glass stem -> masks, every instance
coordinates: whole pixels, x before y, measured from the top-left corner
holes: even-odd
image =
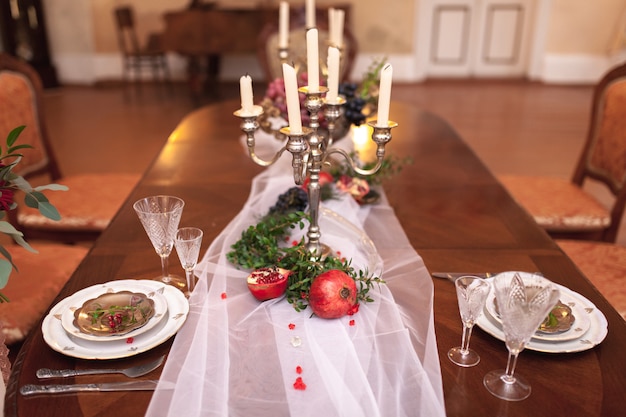
[[[503,381],[506,383],[514,383],[515,381],[514,372],[519,352],[509,352],[509,353],[505,375],[502,376]]]
[[[193,292],[195,285],[195,279],[193,271],[193,269],[185,269],[187,284],[187,289],[188,293],[189,293]]]
[[[161,260],[163,280],[164,282],[168,282],[170,280],[169,276],[168,267],[168,256],[162,256],[164,255],[160,256]]]
[[[461,353],[464,355],[468,353],[469,349],[469,345],[473,326],[468,326],[464,324],[463,325],[462,341],[461,348]]]

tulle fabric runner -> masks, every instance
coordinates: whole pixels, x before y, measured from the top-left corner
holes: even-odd
[[[249,199],[241,211],[211,245],[196,269],[199,282],[190,300],[190,315],[176,337],[146,416],[296,416],[300,417],[367,416],[445,416],[442,383],[433,322],[433,285],[423,261],[411,246],[396,217],[384,198],[376,205],[360,207],[349,197],[324,202],[324,213],[320,222],[323,242],[353,261],[353,265],[360,269],[377,269],[387,284],[374,287],[370,292],[374,302],[362,304],[358,314],[328,321],[311,315],[310,309],[298,313],[282,298],[261,303],[253,298],[246,286],[248,271],[238,270],[227,261],[225,255],[244,229],[257,222],[275,202],[278,195],[294,185],[289,165],[275,164],[254,179]],[[371,254],[369,244],[373,241],[377,253]]]

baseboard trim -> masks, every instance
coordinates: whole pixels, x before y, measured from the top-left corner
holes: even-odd
[[[591,84],[597,82],[608,69],[626,59],[626,51],[620,51],[611,56],[576,54],[546,54],[539,66],[540,70],[533,74],[532,80],[550,84]],[[121,79],[122,69],[121,57],[117,54],[67,54],[56,56],[54,60],[60,84],[93,84],[102,80]],[[394,66],[394,82],[420,82],[429,77],[417,66],[415,56],[408,54],[399,54],[386,56],[382,54],[360,54],[356,59],[351,76],[352,80],[360,80],[374,61],[385,59]],[[236,81],[242,75],[248,73],[255,79],[263,80],[263,73],[254,55],[238,55],[223,57],[220,78],[225,81]],[[186,60],[179,55],[171,54],[168,58],[173,80],[184,80],[186,76]],[[150,74],[145,73],[144,78],[149,80]],[[454,78],[465,78],[462,74]]]

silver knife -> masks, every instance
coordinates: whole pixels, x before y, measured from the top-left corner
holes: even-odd
[[[434,272],[430,274],[436,278],[442,278],[447,279],[453,282],[458,278],[464,276],[474,276],[482,278],[488,278],[492,277],[496,275],[496,273],[492,273],[488,272],[484,273],[462,272]]]
[[[25,385],[20,388],[20,393],[25,396],[31,395],[44,394],[70,393],[75,392],[93,392],[116,391],[150,391],[155,390],[159,380],[140,380],[138,381],[86,384],[62,384],[40,385],[31,384]]]

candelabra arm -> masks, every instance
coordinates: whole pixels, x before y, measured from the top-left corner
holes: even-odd
[[[250,158],[257,164],[264,167],[274,164],[281,156],[287,148],[288,145],[286,145],[276,152],[272,158],[268,160],[262,158],[257,155],[255,151],[255,139],[254,135],[259,127],[259,118],[263,113],[263,109],[261,106],[255,105],[247,112],[242,109],[236,110],[233,114],[242,120],[241,125],[241,130],[246,134],[246,144]]]
[[[377,161],[375,166],[370,169],[363,169],[357,166],[353,159],[345,150],[337,148],[333,148],[326,151],[325,157],[325,162],[331,154],[340,154],[345,160],[349,165],[352,170],[359,174],[364,176],[368,176],[376,173],[380,168],[382,166],[382,162],[384,158],[384,150],[382,156],[377,156]]]
[[[282,155],[287,148],[286,146],[282,147],[281,149],[277,151],[271,159],[266,160],[258,156],[255,151],[255,138],[251,135],[247,135],[247,141],[248,153],[251,159],[257,164],[264,167],[267,167],[275,163]]]
[[[367,176],[375,174],[382,166],[385,154],[385,146],[392,139],[391,129],[397,127],[397,123],[390,121],[387,126],[381,127],[376,125],[376,122],[371,122],[367,124],[373,128],[372,139],[377,145],[376,154],[377,160],[375,166],[370,169],[365,169],[358,167],[353,159],[345,150],[338,148],[332,148],[327,150],[324,159],[333,154],[339,154],[344,157],[344,158],[352,170],[363,176]]]

